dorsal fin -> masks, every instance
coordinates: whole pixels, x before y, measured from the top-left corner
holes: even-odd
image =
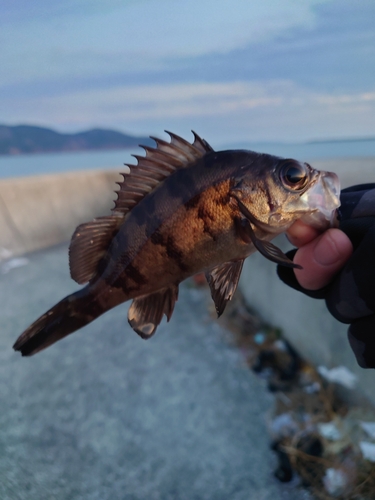
[[[114,215],[120,215],[124,216],[162,181],[172,173],[180,168],[184,168],[207,153],[213,150],[209,144],[194,132],[194,142],[191,144],[177,135],[170,132],[166,131],[171,138],[170,142],[151,137],[156,143],[156,147],[142,146],[146,153],[144,157],[137,155],[133,155],[137,161],[137,165],[127,165],[130,169],[130,174],[123,174],[124,180],[118,183],[120,189],[116,192],[118,197],[115,202],[115,206],[112,211]]]

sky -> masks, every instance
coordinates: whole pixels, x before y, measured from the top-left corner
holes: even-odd
[[[117,129],[132,134],[161,136],[164,128],[189,138],[191,128],[214,145],[248,141],[282,141],[295,142],[318,139],[375,136],[375,2],[371,0],[153,0],[64,0],[57,2],[46,0],[1,0],[0,37],[0,124],[32,124],[50,127],[63,132],[74,132],[96,127]]]

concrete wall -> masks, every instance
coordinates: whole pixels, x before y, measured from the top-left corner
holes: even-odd
[[[123,178],[116,172],[110,171],[86,171],[69,173],[0,180],[0,258],[10,252],[13,256],[36,250],[70,240],[72,234],[77,225],[98,216],[107,214],[113,205],[113,201],[116,197],[114,191],[118,186],[114,183]]]

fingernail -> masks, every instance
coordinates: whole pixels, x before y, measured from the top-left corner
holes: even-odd
[[[324,266],[329,266],[336,263],[341,260],[342,257],[335,240],[331,235],[330,232],[326,232],[320,239],[317,244],[314,250],[314,258],[317,263]]]

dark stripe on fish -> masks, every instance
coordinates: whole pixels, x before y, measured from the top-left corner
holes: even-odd
[[[204,206],[200,206],[197,213],[199,219],[201,219],[203,223],[203,232],[207,234],[208,234],[215,242],[217,238],[217,234],[212,230],[212,221],[214,221],[214,217]]]
[[[171,235],[166,238],[157,230],[150,237],[152,243],[160,246],[164,247],[166,252],[167,256],[175,261],[180,269],[185,272],[189,269],[187,267],[183,261],[183,252],[177,247],[174,239],[172,235]]]
[[[201,199],[201,193],[198,194],[186,202],[185,205],[186,209],[189,210],[196,208],[198,206]]]
[[[126,273],[128,278],[135,282],[136,284],[140,285],[144,285],[148,282],[147,281],[146,277],[134,266],[132,264],[128,264]]]
[[[165,246],[164,238],[162,234],[161,234],[159,230],[156,230],[151,236],[150,238],[152,243],[155,245],[160,245]]]
[[[183,253],[176,245],[173,236],[168,236],[168,238],[166,244],[166,250],[168,257],[174,260],[180,269],[184,272],[188,271],[188,267],[184,264],[183,257]]]
[[[228,191],[228,193],[219,197],[214,199],[214,203],[218,206],[220,207],[227,206],[229,203],[231,198]]]

